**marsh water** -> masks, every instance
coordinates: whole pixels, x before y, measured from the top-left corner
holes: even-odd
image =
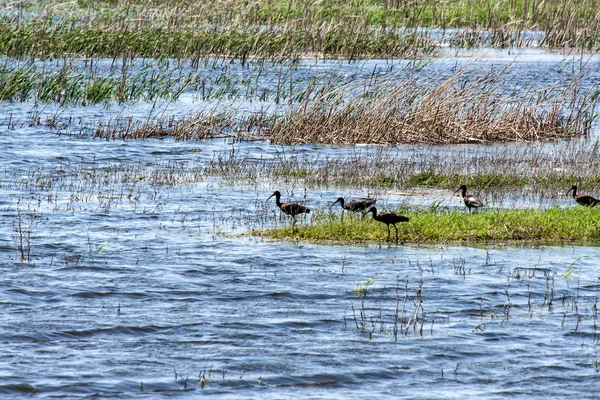
[[[0,306],[0,395],[4,398],[159,397],[310,398],[466,398],[597,397],[600,384],[598,369],[597,304],[600,293],[600,250],[593,245],[493,246],[472,247],[432,245],[325,245],[276,241],[249,234],[253,229],[291,224],[266,197],[279,188],[285,197],[323,210],[340,195],[355,197],[368,195],[367,188],[303,187],[298,181],[273,187],[268,181],[238,182],[204,173],[204,166],[222,154],[241,153],[250,158],[268,158],[291,153],[306,157],[349,154],[357,149],[306,145],[282,148],[263,141],[239,142],[230,138],[179,142],[168,139],[110,141],[93,138],[84,128],[120,115],[143,119],[166,111],[181,115],[221,100],[203,100],[188,90],[175,102],[88,105],[67,107],[31,102],[0,102]],[[576,68],[598,69],[597,60],[542,53],[515,58],[513,53],[490,51],[481,66],[513,64],[515,86],[523,76],[573,74]],[[374,70],[395,72],[385,60],[356,63],[300,61],[297,77],[317,72],[348,77],[369,76]],[[419,196],[381,190],[378,194],[378,205],[427,204],[433,196],[459,208],[461,199],[437,190]],[[501,146],[400,147],[398,153],[420,157],[421,152],[493,152]],[[423,66],[423,74],[445,73],[464,59],[447,57]],[[269,105],[234,96],[221,101],[243,113]],[[43,123],[58,110],[60,125]],[[570,143],[545,144],[550,153]],[[535,204],[534,200],[510,199],[510,204]],[[569,198],[545,200],[568,206]],[[98,61],[110,71],[111,59]],[[266,74],[265,88],[275,78]]]

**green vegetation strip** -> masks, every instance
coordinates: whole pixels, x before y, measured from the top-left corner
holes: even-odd
[[[413,44],[415,49],[430,35],[416,28],[441,28],[444,32],[442,41],[453,46],[489,46],[503,48],[513,46],[567,47],[597,50],[599,45],[598,24],[599,0],[566,1],[562,0],[448,0],[443,2],[428,0],[320,0],[228,0],[184,1],[134,0],[130,1],[106,0],[79,0],[75,3],[53,0],[23,1],[2,3],[4,14],[0,17],[8,26],[19,27],[0,38],[0,45],[7,42],[21,42],[12,51],[34,55],[41,50],[49,56],[59,56],[62,45],[79,52],[119,52],[128,47],[137,54],[152,53],[153,57],[176,50],[181,58],[196,54],[206,45],[217,55],[224,51],[235,57],[276,53],[278,58],[291,56],[301,47],[322,48],[321,52],[328,56],[333,49],[339,57],[359,57],[382,46],[386,52],[377,51],[380,57],[392,57],[396,46],[403,47],[403,41],[393,37],[400,30],[414,30],[415,36],[426,35]],[[201,40],[189,40],[186,36],[196,35],[198,30],[208,26],[221,30],[257,31],[259,35],[232,32],[224,36],[218,32],[201,34]],[[465,28],[456,33],[445,29],[450,27]],[[529,30],[536,31],[536,40],[532,40]],[[35,29],[20,29],[26,25],[36,25]],[[48,34],[40,37],[37,33],[40,29]],[[54,31],[74,31],[55,35]],[[99,40],[89,40],[96,34]],[[433,32],[432,39],[440,36]]]
[[[137,57],[199,59],[210,56],[221,56],[239,58],[244,61],[249,57],[276,59],[297,59],[308,54],[319,54],[328,58],[347,58],[351,59],[365,57],[392,58],[430,56],[436,46],[422,35],[413,34],[399,35],[370,28],[351,36],[343,26],[335,26],[325,30],[288,30],[279,28],[199,27],[195,29],[141,28],[92,27],[30,23],[17,24],[13,21],[0,21],[0,54],[18,58],[32,55],[41,59],[63,57],[66,53],[72,56],[119,57],[126,54],[131,58]]]
[[[470,214],[462,210],[414,210],[402,209],[397,212],[410,218],[409,223],[397,223],[399,242],[422,243],[479,243],[526,242],[530,243],[567,242],[600,242],[600,209],[579,207],[555,208],[543,210],[482,210]],[[387,240],[387,230],[386,225],[376,221],[368,214],[363,220],[360,216],[332,214],[317,211],[309,224],[299,224],[289,227],[253,231],[252,235],[288,240],[305,240],[317,243],[360,243],[381,242]],[[394,239],[394,228],[390,226],[392,242]]]

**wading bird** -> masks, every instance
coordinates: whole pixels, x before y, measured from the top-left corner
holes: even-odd
[[[478,209],[479,208],[483,206],[484,206],[484,204],[480,199],[473,195],[469,195],[466,193],[467,189],[466,185],[461,185],[454,193],[453,195],[459,192],[460,191],[462,191],[462,195],[464,202],[464,203],[468,208],[470,213],[472,208]]]
[[[372,212],[373,216],[375,220],[386,224],[388,229],[388,236],[387,240],[390,241],[390,224],[394,226],[396,233],[396,242],[398,242],[398,230],[395,223],[404,222],[408,222],[410,218],[390,212],[381,211],[378,215],[376,207],[372,207],[366,212]]]
[[[346,204],[344,198],[339,197],[336,201],[332,203],[330,207],[339,202],[342,208],[349,211],[355,212],[360,211],[364,212],[366,210],[376,202],[376,199],[367,198],[363,198],[356,200],[352,200]]]
[[[267,198],[267,202],[271,197],[275,196],[276,200],[276,204],[279,209],[284,213],[288,215],[291,215],[294,221],[294,225],[297,222],[295,216],[299,214],[310,213],[310,209],[304,206],[297,204],[285,202],[281,203],[280,199],[281,195],[279,191],[275,191],[272,195]]]
[[[588,195],[577,195],[577,191],[578,189],[577,184],[574,184],[570,190],[568,191],[566,195],[568,195],[572,190],[573,194],[573,199],[579,204],[585,206],[589,206],[593,207],[599,203],[600,203],[600,200]]]

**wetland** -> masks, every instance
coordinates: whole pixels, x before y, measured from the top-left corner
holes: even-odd
[[[178,1],[0,2],[0,307],[0,394],[7,398],[174,398],[290,398],[466,398],[595,398],[599,387],[598,300],[600,296],[600,209],[580,206],[567,191],[577,182],[580,192],[600,196],[600,128],[596,110],[600,73],[595,2],[451,2],[339,1],[176,2]],[[397,224],[399,241],[388,241],[386,225],[331,205],[339,197],[376,199],[376,208],[406,215],[411,220]],[[311,208],[295,222],[267,198],[277,189],[285,200]],[[486,205],[470,213],[456,189],[463,184]]]

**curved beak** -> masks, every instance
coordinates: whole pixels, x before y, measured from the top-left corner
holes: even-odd
[[[453,194],[453,196],[457,193],[461,191],[461,188],[458,188]]]
[[[572,193],[573,189],[572,187],[570,190],[569,188],[569,190],[566,194],[567,197],[571,191]]]
[[[266,200],[267,201],[275,195],[275,193],[274,193],[270,195]]]
[[[329,206],[330,210],[332,206],[339,202],[339,199],[335,201]]]

